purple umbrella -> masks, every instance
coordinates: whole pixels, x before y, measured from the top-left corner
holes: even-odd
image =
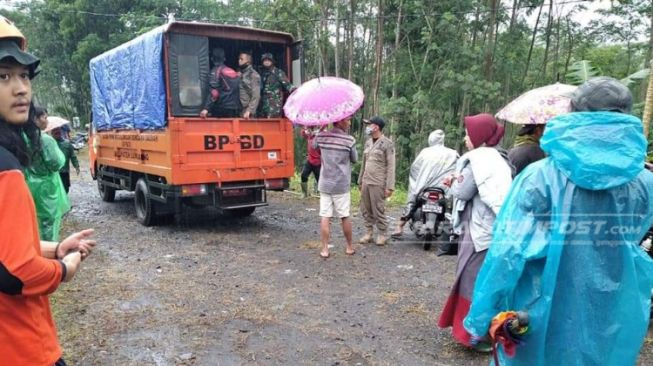
[[[335,77],[320,77],[309,81],[303,84],[295,91],[289,97],[284,107],[284,113],[293,123],[308,126],[313,126],[324,125],[342,120],[353,115],[362,105],[364,100],[364,94],[361,88],[357,85],[348,80]]]

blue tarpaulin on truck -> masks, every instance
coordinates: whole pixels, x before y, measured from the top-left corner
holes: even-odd
[[[166,124],[166,97],[163,55],[163,34],[166,26],[160,26],[118,47],[108,51],[90,60],[90,73],[92,100],[93,122],[97,130],[120,129],[140,129],[151,130],[164,128]]]

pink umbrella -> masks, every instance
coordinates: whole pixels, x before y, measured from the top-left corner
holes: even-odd
[[[295,91],[289,97],[284,107],[284,113],[293,123],[308,126],[324,125],[342,120],[353,115],[361,106],[364,100],[364,94],[361,88],[357,85],[348,80],[335,77],[320,77],[309,81],[303,84]]]
[[[558,83],[530,90],[521,95],[503,108],[494,117],[517,124],[525,125],[528,124],[544,124],[550,119],[561,114],[569,113],[571,108],[570,101],[571,93],[578,87],[570,85]]]

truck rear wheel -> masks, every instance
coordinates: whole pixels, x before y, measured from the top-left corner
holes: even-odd
[[[97,180],[98,187],[98,191],[101,197],[102,201],[107,202],[114,202],[116,189],[112,187],[109,187],[105,185],[100,177],[98,177]]]
[[[147,183],[144,178],[139,178],[136,184],[135,189],[135,194],[134,198],[135,208],[137,219],[142,225],[146,226],[150,226],[154,224],[156,219],[156,215],[154,206],[154,202],[149,198],[150,189]]]
[[[245,208],[233,209],[225,211],[232,217],[237,217],[237,218],[250,216],[255,210],[256,207],[247,207]]]

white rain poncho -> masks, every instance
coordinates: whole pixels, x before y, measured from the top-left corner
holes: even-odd
[[[428,139],[429,147],[423,149],[412,164],[410,171],[408,192],[406,214],[410,212],[415,203],[415,199],[420,192],[425,188],[438,186],[442,188],[447,189],[441,182],[446,176],[450,175],[454,172],[458,155],[456,151],[444,146],[445,133],[441,130],[436,130],[431,133]]]

